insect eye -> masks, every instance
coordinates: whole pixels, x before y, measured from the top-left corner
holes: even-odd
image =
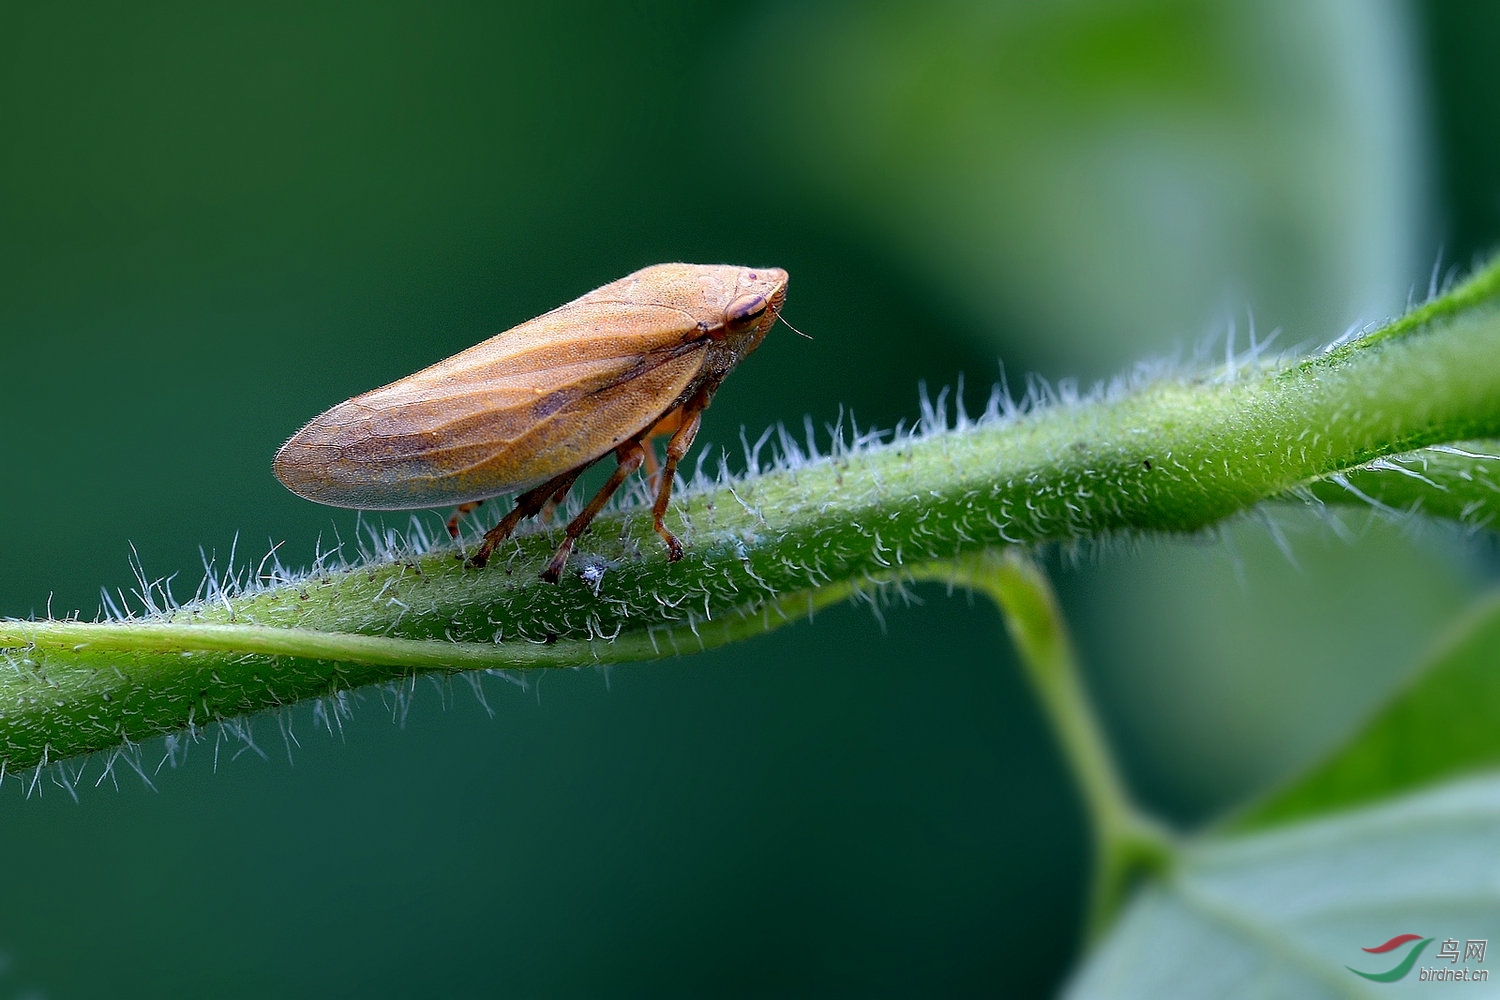
[[[725,310],[724,322],[726,330],[731,333],[738,333],[753,325],[764,313],[767,307],[767,301],[763,296],[756,294],[747,294],[735,299]]]

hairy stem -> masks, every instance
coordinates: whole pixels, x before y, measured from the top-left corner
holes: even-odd
[[[641,510],[634,508],[599,518],[558,586],[535,579],[553,543],[535,531],[498,550],[485,571],[467,571],[448,549],[407,553],[300,577],[276,569],[267,578],[215,583],[207,599],[123,623],[0,621],[0,763],[11,770],[422,670],[581,665],[688,651],[753,634],[917,564],[964,558],[1000,546],[1096,540],[1121,532],[1194,532],[1265,500],[1389,455],[1453,441],[1500,436],[1500,265],[1395,323],[1337,349],[1276,370],[1256,366],[1160,380],[1083,402],[1061,402],[975,421],[926,419],[921,433],[878,444],[843,445],[817,460],[794,455],[770,471],[687,490],[668,518],[688,549],[683,561],[667,564]],[[142,585],[149,604],[165,604],[149,585]]]

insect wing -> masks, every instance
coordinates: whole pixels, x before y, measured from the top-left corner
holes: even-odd
[[[461,503],[526,488],[598,458],[660,418],[698,373],[707,339],[690,315],[667,306],[595,299],[602,289],[400,380],[342,403],[312,421],[283,447],[276,460],[276,473],[295,493],[325,504],[372,509],[400,509]]]

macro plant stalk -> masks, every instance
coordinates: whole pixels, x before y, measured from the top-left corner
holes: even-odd
[[[686,547],[680,563],[663,559],[646,510],[636,504],[598,517],[556,587],[535,578],[556,543],[550,530],[528,532],[499,548],[484,571],[465,567],[450,545],[393,544],[356,563],[292,574],[278,565],[212,575],[197,600],[177,605],[160,585],[143,579],[137,601],[149,611],[103,621],[0,621],[0,764],[13,771],[376,683],[402,680],[416,672],[555,667],[625,662],[694,651],[752,637],[863,589],[903,580],[909,567],[958,560],[996,548],[1096,542],[1123,534],[1196,532],[1288,492],[1329,499],[1330,483],[1356,469],[1369,487],[1370,462],[1429,446],[1500,436],[1500,266],[1492,265],[1401,319],[1317,355],[1284,364],[1255,358],[1210,371],[1164,374],[1076,399],[1034,397],[1021,407],[998,393],[978,419],[930,411],[912,434],[837,436],[824,455],[784,437],[779,460],[739,478],[700,479],[676,499],[668,519]],[[1492,461],[1483,454],[1459,451],[1458,478]]]

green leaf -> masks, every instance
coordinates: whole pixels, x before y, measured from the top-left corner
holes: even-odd
[[[1254,997],[1373,997],[1428,996],[1434,984],[1421,981],[1421,968],[1485,970],[1487,965],[1473,960],[1451,963],[1429,949],[1400,982],[1381,983],[1423,945],[1419,941],[1381,953],[1365,952],[1401,934],[1460,942],[1492,938],[1500,909],[1500,778],[1486,775],[1352,813],[1249,834],[1211,837],[1182,850],[1174,871],[1141,893],[1077,974],[1066,995],[1072,998]]]
[[[1472,609],[1440,642],[1411,682],[1365,724],[1356,736],[1330,758],[1250,810],[1236,825],[1245,827],[1262,826],[1359,804],[1500,763],[1500,636],[1500,593],[1493,594]]]

